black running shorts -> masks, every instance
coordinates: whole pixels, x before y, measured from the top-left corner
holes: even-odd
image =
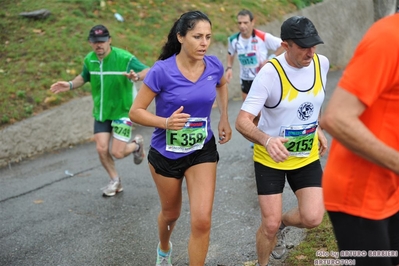
[[[241,80],[241,91],[246,94],[248,94],[250,89],[253,82],[253,80]]]
[[[148,154],[148,161],[154,168],[156,173],[166,177],[170,177],[179,179],[183,178],[186,170],[192,166],[203,163],[214,162],[219,162],[219,156],[214,135],[208,142],[204,144],[203,148],[192,153],[188,155],[178,159],[170,159],[163,156],[158,151],[151,147]]]
[[[292,170],[281,170],[268,167],[256,162],[254,163],[255,169],[255,173],[258,195],[267,195],[278,194],[283,193],[286,178],[293,192],[295,192],[299,189],[309,187],[321,187],[322,169],[319,159],[313,162],[305,166],[298,169]]]
[[[372,220],[340,212],[329,212],[328,213],[334,229],[334,233],[338,243],[338,247],[340,251],[340,259],[346,259],[356,262],[352,265],[363,266],[388,265],[399,265],[399,212],[388,218],[381,220]],[[362,254],[356,253],[356,251],[362,251]]]
[[[110,133],[112,132],[112,128],[111,123],[112,125],[112,120],[107,120],[103,122],[97,121],[95,119],[94,124],[94,134],[99,133],[104,133],[102,132]]]

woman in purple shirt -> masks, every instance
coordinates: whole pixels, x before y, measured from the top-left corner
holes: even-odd
[[[219,158],[210,119],[212,106],[216,98],[220,113],[220,119],[218,127],[218,139],[220,144],[224,144],[230,140],[232,133],[228,119],[228,91],[223,66],[216,56],[209,56],[205,55],[211,40],[211,22],[207,16],[199,11],[192,11],[183,14],[174,24],[169,33],[168,38],[157,61],[147,74],[140,90],[131,108],[129,116],[132,121],[141,125],[155,127],[152,137],[150,150],[148,154],[149,167],[160,197],[161,209],[158,218],[159,243],[157,250],[157,260],[156,265],[171,265],[172,244],[169,239],[176,222],[180,215],[182,203],[182,183],[185,176],[190,203],[191,233],[188,246],[189,265],[204,265],[209,243],[212,211],[216,180],[216,169]],[[156,106],[155,114],[146,110],[154,98]]]

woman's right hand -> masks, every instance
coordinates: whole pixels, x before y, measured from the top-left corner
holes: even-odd
[[[166,129],[174,130],[178,130],[182,129],[190,117],[190,115],[182,112],[184,108],[182,105],[180,108],[179,108],[174,112],[173,112],[171,116],[167,118],[166,119],[165,123]]]

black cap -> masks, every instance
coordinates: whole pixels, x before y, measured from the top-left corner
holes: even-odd
[[[98,42],[107,42],[110,37],[109,31],[108,30],[105,26],[101,25],[96,25],[90,30],[88,40],[93,43]]]
[[[281,27],[281,40],[287,40],[291,39],[299,46],[303,48],[307,48],[315,46],[315,45],[324,43],[319,36],[317,31],[314,25],[308,18],[301,16],[293,16],[284,21]]]

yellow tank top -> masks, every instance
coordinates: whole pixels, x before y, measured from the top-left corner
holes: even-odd
[[[319,60],[318,56],[315,54],[313,58],[314,66],[314,82],[313,87],[306,91],[299,91],[292,85],[281,65],[279,61],[275,59],[270,60],[270,63],[275,67],[280,79],[282,88],[281,103],[279,104],[294,104],[295,100],[306,102],[320,102],[320,98],[316,100],[317,97],[321,97],[324,101],[324,93]],[[312,145],[307,148],[307,154],[301,157],[297,157],[298,155],[289,156],[287,160],[278,164],[272,159],[263,145],[254,144],[254,153],[253,157],[254,161],[275,169],[288,170],[298,169],[299,168],[307,165],[319,159],[319,154],[318,149],[319,143],[317,133],[313,128],[313,139],[303,144],[308,144]],[[303,124],[294,124],[300,127],[308,124],[309,122],[303,122]],[[316,119],[312,121],[317,126],[318,121]],[[281,117],[282,126],[285,117]],[[304,132],[308,131],[308,129],[304,129]]]

